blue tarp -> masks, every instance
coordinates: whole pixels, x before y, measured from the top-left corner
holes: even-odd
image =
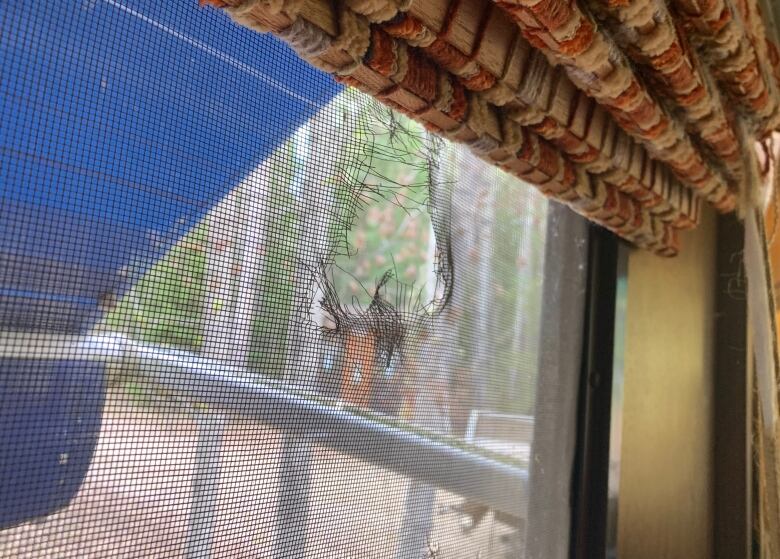
[[[268,154],[340,90],[330,78],[307,66],[277,40],[240,28],[215,10],[197,8],[196,0],[56,0],[52,2],[0,2],[0,330],[84,332],[100,318],[99,301],[107,292],[119,296]],[[0,528],[49,513],[66,504],[81,485],[96,442],[104,394],[103,366],[85,361],[0,360]]]
[[[0,528],[50,513],[67,504],[76,494],[86,476],[99,434],[105,390],[105,381],[102,364],[96,362],[75,360],[69,361],[11,359],[0,359],[0,421],[0,449],[3,453],[0,463]]]
[[[329,77],[311,68],[273,38],[240,28],[218,11],[199,7],[194,0],[59,0],[38,5],[11,1],[0,5],[1,108],[0,173],[0,311],[0,328],[82,330],[97,319],[96,300],[105,291],[121,292],[282,141],[340,89]]]

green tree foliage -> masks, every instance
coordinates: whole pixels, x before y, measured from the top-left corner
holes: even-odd
[[[291,186],[295,171],[289,163],[294,157],[295,144],[291,138],[270,156],[280,164],[270,166],[274,171],[269,177],[270,193],[267,210],[270,217],[267,221],[266,244],[262,251],[265,262],[258,284],[258,300],[262,305],[252,322],[252,345],[249,356],[249,365],[252,370],[277,377],[283,372],[287,343],[287,331],[290,314],[292,310],[293,276],[295,272],[295,245],[297,241],[297,219]]]
[[[352,163],[364,164],[365,173],[362,178],[364,187],[352,209],[352,218],[348,229],[339,231],[335,235],[346,235],[345,250],[339,251],[336,257],[335,284],[342,301],[353,301],[366,307],[370,302],[370,293],[383,274],[389,270],[393,271],[396,280],[388,283],[384,297],[393,302],[424,295],[429,267],[429,243],[433,242],[430,233],[430,217],[427,211],[429,178],[427,139],[423,128],[417,123],[389,111],[372,107],[373,111],[362,134],[370,152],[369,157]],[[341,205],[353,204],[354,193],[349,186],[341,184],[339,188]],[[347,216],[350,209],[342,206],[340,213]]]
[[[207,232],[204,224],[200,224],[176,244],[160,261],[153,265],[131,290],[123,297],[115,309],[104,318],[104,327],[114,331],[126,333],[148,343],[197,350],[202,342],[201,321],[204,296],[206,287],[204,283],[205,258],[204,245]]]
[[[330,112],[307,125],[303,133],[325,134],[325,125],[349,120],[353,125],[343,125],[342,154],[322,186],[333,193],[335,214],[328,224],[327,237],[334,263],[334,283],[342,301],[367,305],[375,283],[390,268],[398,279],[387,286],[385,296],[389,301],[430,296],[432,224],[427,206],[430,181],[441,180],[449,189],[480,188],[487,194],[466,194],[468,222],[456,223],[452,235],[467,235],[461,267],[456,269],[456,289],[462,289],[462,307],[449,325],[455,354],[451,366],[482,382],[484,407],[511,413],[533,413],[541,303],[546,201],[531,189],[518,184],[517,179],[484,164],[465,169],[461,149],[446,142],[439,146],[437,157],[446,172],[435,178],[430,175],[431,140],[419,125],[349,91],[323,110]],[[284,369],[291,312],[297,312],[292,301],[300,227],[306,227],[295,200],[295,173],[318,164],[317,153],[307,152],[292,137],[270,156],[265,241],[262,251],[263,264],[257,287],[258,308],[252,327],[251,368],[265,374],[277,375]],[[205,220],[186,236],[137,283],[105,320],[107,328],[128,333],[148,343],[168,345],[197,351],[201,347],[203,318],[206,226]],[[472,235],[473,230],[486,237],[487,243]]]

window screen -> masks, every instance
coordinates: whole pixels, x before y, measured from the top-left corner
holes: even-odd
[[[568,503],[587,245],[583,222],[518,181],[357,92],[337,85],[275,40],[237,27],[220,14],[183,1],[87,0],[33,4],[0,4],[0,454],[0,555],[6,557],[247,557],[409,558],[564,557],[567,549]]]

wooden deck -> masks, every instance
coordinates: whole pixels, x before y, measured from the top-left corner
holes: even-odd
[[[194,468],[196,433],[194,422],[184,415],[156,412],[127,403],[127,399],[113,394],[109,401],[94,462],[84,486],[68,508],[37,523],[25,524],[0,533],[0,557],[5,558],[174,558],[183,557],[191,497],[190,484]],[[315,453],[306,557],[378,559],[394,557],[396,538],[401,525],[408,482],[402,476],[320,447]],[[246,422],[234,423],[228,427],[222,447],[222,467],[213,558],[252,558],[269,556],[273,550],[280,435],[276,430]],[[431,540],[442,559],[504,558],[509,550],[502,542],[512,530],[489,517],[467,536],[461,531],[460,516],[452,512],[436,512]],[[459,497],[439,490],[435,510],[444,511],[461,501]]]

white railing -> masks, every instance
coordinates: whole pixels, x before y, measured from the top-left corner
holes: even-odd
[[[280,382],[261,382],[246,369],[184,351],[168,349],[142,344],[120,335],[75,336],[50,334],[0,333],[0,358],[88,360],[132,363],[134,369],[147,380],[193,404],[198,427],[198,440],[192,490],[193,498],[188,525],[187,558],[209,558],[214,529],[216,493],[218,488],[221,439],[225,424],[230,417],[242,417],[275,426],[293,437],[301,437],[433,486],[482,503],[505,515],[522,518],[528,482],[527,468],[520,463],[455,438],[439,436],[383,417],[348,408],[339,402],[296,390]],[[279,518],[286,518],[285,511],[280,511]],[[300,518],[300,510],[293,515]]]

